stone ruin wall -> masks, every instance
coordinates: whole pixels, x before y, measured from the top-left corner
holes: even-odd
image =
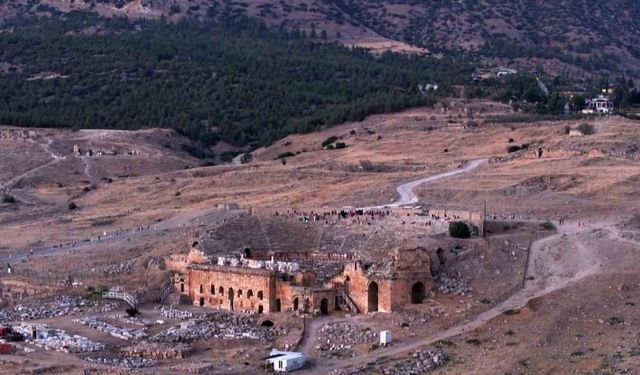
[[[200,269],[188,268],[189,284],[185,287],[185,291],[193,301],[194,305],[199,305],[203,300],[203,306],[237,311],[258,312],[261,306],[263,312],[275,312],[276,280],[275,272],[240,269],[228,268],[223,270],[209,267]]]
[[[468,210],[446,209],[429,209],[427,214],[432,214],[444,218],[442,217],[452,218],[456,217],[462,220],[470,222],[477,226],[479,231],[479,235],[482,236],[484,232],[485,217],[483,211]]]

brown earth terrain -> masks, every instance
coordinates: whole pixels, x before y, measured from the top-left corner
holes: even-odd
[[[275,250],[350,252],[365,260],[385,259],[392,250],[412,242],[427,247],[441,243],[450,244],[434,273],[434,286],[422,304],[413,304],[393,313],[347,314],[343,312],[306,320],[306,331],[302,334],[302,318],[290,312],[246,315],[247,321],[233,323],[237,332],[249,332],[267,318],[277,324],[272,332],[261,328],[255,339],[233,335],[190,342],[192,353],[185,359],[161,359],[156,366],[135,371],[173,374],[182,366],[214,366],[204,373],[256,373],[273,342],[293,344],[313,358],[315,365],[302,373],[425,373],[417,353],[428,350],[444,353],[449,360],[430,374],[478,373],[605,374],[637,372],[640,346],[637,328],[638,274],[638,149],[637,122],[618,117],[598,117],[578,121],[520,122],[507,106],[491,102],[450,100],[450,111],[422,108],[391,115],[381,115],[309,134],[288,136],[269,147],[254,151],[252,163],[203,166],[182,147],[190,143],[170,131],[82,131],[0,128],[0,177],[3,188],[17,203],[0,203],[0,301],[5,312],[19,304],[29,306],[62,295],[88,297],[102,287],[121,286],[139,296],[142,319],[164,321],[146,330],[152,336],[180,326],[179,319],[162,317],[157,300],[167,276],[161,261],[170,254],[185,254],[195,239],[210,239],[209,249],[214,255],[237,250],[244,242]],[[473,161],[484,159],[476,168],[425,183],[413,189],[422,207],[480,210],[487,204],[486,237],[452,241],[438,221],[402,213],[362,223],[354,218],[333,224],[322,221],[303,223],[295,216],[275,217],[274,212],[318,212],[391,203],[399,198],[396,187],[408,181],[458,170]],[[1,356],[0,373],[43,372],[76,373],[85,369],[91,373],[117,372],[121,370],[88,362],[86,356],[109,357],[141,342],[123,340],[72,321],[79,317],[100,317],[116,325],[124,324],[110,315],[124,312],[124,305],[116,305],[114,312],[100,312],[86,306],[73,313],[33,320],[110,345],[102,351],[83,355],[49,351],[24,343],[36,352]],[[325,340],[336,340],[331,329],[371,329],[377,334],[342,349],[322,347]],[[218,313],[214,308],[179,305],[184,296],[174,292],[165,305],[199,314]],[[585,122],[595,125],[596,134],[570,138],[565,129]],[[391,329],[395,342],[384,348],[375,346],[378,330]],[[330,137],[347,145],[342,149],[328,149],[321,144]],[[324,328],[328,324],[346,324],[361,328]],[[522,145],[524,150],[508,153],[507,146]],[[107,308],[111,302],[102,299],[98,306]],[[214,314],[210,321],[226,319]],[[294,156],[277,157],[290,151]]]

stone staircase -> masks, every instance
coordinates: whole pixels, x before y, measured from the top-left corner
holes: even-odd
[[[307,224],[294,218],[274,217],[264,217],[260,219],[266,240],[270,250],[277,251],[301,251],[314,250],[318,239],[321,226],[318,222],[311,222]]]
[[[342,249],[345,241],[349,235],[348,229],[340,225],[327,225],[329,226],[324,226],[319,239],[317,248],[322,251],[337,253]]]
[[[172,281],[168,280],[164,285],[161,290],[158,296],[158,303],[163,304],[167,298],[174,290],[174,286]]]
[[[102,294],[102,298],[115,299],[124,301],[129,304],[132,308],[137,308],[138,303],[138,299],[136,298],[132,295],[128,293],[119,291],[109,291],[107,292],[103,292]]]
[[[345,303],[346,307],[348,308],[351,313],[356,314],[358,313],[358,309],[346,292],[347,291],[342,290],[340,295]]]

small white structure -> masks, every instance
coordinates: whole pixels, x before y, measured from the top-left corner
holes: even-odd
[[[387,330],[380,332],[380,346],[385,346],[389,345],[392,341],[392,335],[391,331]]]
[[[572,137],[580,137],[584,136],[583,132],[579,130],[575,129],[571,129],[569,132],[569,136]]]
[[[297,370],[302,368],[306,364],[307,360],[306,356],[302,353],[298,352],[291,352],[281,351],[273,349],[270,354],[265,360],[269,364],[273,365],[273,370],[276,372],[289,372]]]
[[[517,71],[518,70],[501,67],[499,68],[498,68],[496,73],[496,77],[503,77],[505,76],[517,74]]]
[[[590,99],[586,101],[586,108],[581,111],[585,114],[591,114],[595,113],[600,114],[608,114],[612,112],[614,108],[614,103],[607,98],[603,95],[600,95],[595,98]]]

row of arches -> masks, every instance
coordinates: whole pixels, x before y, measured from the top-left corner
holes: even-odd
[[[367,294],[368,308],[367,312],[377,312],[379,309],[379,286],[377,282],[373,281],[369,283]],[[426,288],[423,282],[415,282],[412,286],[411,291],[410,300],[412,304],[422,304],[426,296]]]
[[[227,295],[229,299],[233,299],[235,295],[239,298],[243,297],[243,289],[238,289],[237,293],[234,293],[234,289],[230,286],[227,291]],[[216,289],[213,283],[210,286],[210,292],[211,296],[216,295]],[[220,296],[224,296],[225,292],[225,288],[223,286],[219,286],[218,293]],[[249,289],[246,294],[247,299],[253,298],[254,294],[253,290]],[[256,296],[259,300],[263,300],[264,296],[262,291],[258,291]],[[204,294],[204,285],[200,283],[199,290],[199,294]]]

